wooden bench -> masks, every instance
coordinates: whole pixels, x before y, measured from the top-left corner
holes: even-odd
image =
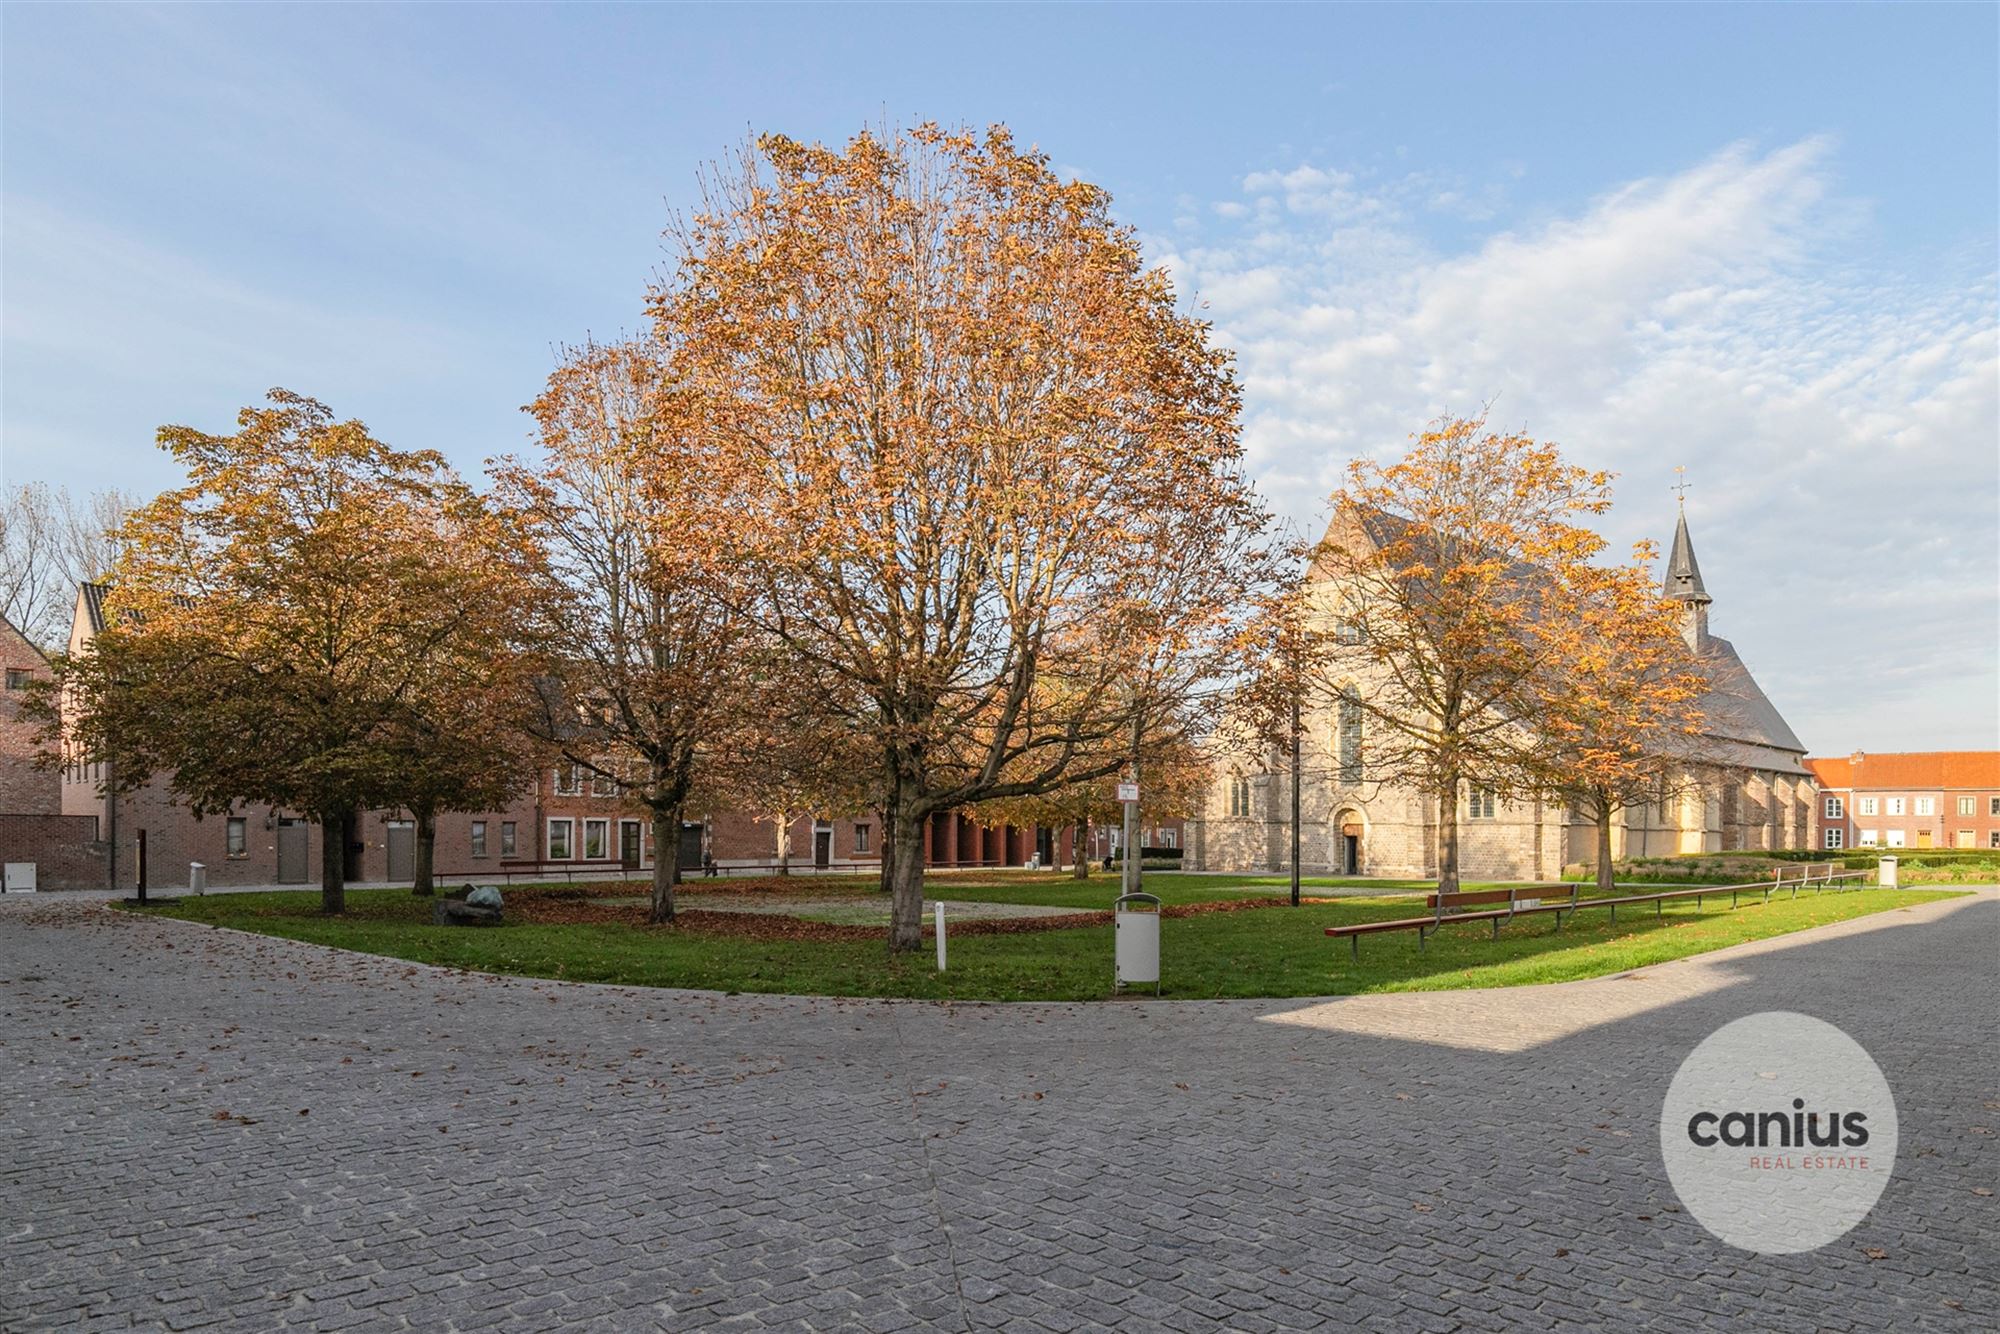
[[[1556,886],[1525,885],[1493,890],[1469,891],[1427,896],[1424,905],[1433,911],[1429,916],[1324,928],[1326,936],[1350,938],[1352,956],[1358,960],[1358,940],[1361,935],[1394,930],[1417,930],[1422,950],[1429,935],[1446,923],[1490,922],[1495,940],[1501,925],[1519,915],[1548,912],[1556,915],[1556,927],[1560,929],[1562,913],[1579,907],[1580,885]],[[1489,904],[1505,905],[1500,907],[1484,908]]]

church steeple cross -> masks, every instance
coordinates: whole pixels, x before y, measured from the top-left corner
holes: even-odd
[[[1685,479],[1685,468],[1683,464],[1674,469],[1678,479],[1676,485],[1670,488],[1677,496],[1680,506],[1684,511],[1685,505],[1685,493],[1690,486]]]

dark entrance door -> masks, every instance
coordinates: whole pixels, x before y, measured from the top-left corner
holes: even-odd
[[[702,839],[703,827],[700,823],[688,822],[681,826],[678,854],[678,865],[681,870],[700,870],[703,864],[702,851]]]
[[[1358,832],[1343,832],[1342,841],[1343,848],[1342,861],[1342,873],[1351,876],[1360,874],[1361,863],[1359,854],[1360,838]]]
[[[824,869],[830,867],[832,836],[832,831],[828,829],[815,829],[814,834],[813,856],[815,869]]]
[[[305,883],[308,879],[308,851],[309,827],[304,821],[293,819],[279,820],[277,831],[277,869],[276,876],[278,883],[289,884]]]
[[[386,831],[387,857],[387,878],[392,882],[412,880],[414,876],[415,831],[412,823],[396,822],[388,825]]]
[[[626,821],[621,823],[620,848],[621,864],[624,869],[631,870],[639,868],[641,860],[641,826],[635,821]]]

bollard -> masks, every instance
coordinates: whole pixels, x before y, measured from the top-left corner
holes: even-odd
[[[934,906],[937,965],[938,972],[947,971],[947,956],[945,914],[945,904],[940,900]]]

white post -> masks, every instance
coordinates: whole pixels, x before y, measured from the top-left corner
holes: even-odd
[[[946,943],[945,904],[941,901],[934,904],[934,911],[937,963],[938,972],[946,971],[947,948]]]

